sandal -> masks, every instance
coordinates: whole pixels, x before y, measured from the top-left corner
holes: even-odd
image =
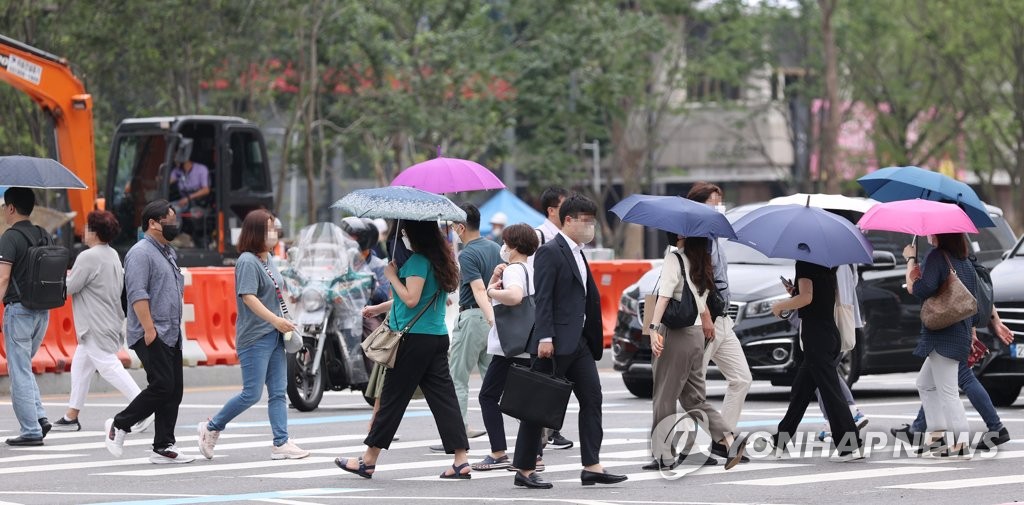
[[[494,458],[488,454],[481,462],[472,464],[470,468],[474,471],[486,471],[504,468],[509,468],[511,465],[510,458],[506,455],[498,458]]]
[[[455,472],[452,474],[448,474],[445,472],[440,475],[440,478],[445,479],[469,479],[472,477],[471,473],[462,473],[461,470],[465,468],[470,468],[470,464],[468,462],[457,466],[453,464],[451,467]]]
[[[366,479],[372,479],[373,474],[371,471],[375,470],[375,465],[366,465],[361,457],[357,458],[358,468],[354,469],[348,468],[347,465],[349,459],[345,458],[337,458],[333,461],[338,467],[347,472],[355,474]]]

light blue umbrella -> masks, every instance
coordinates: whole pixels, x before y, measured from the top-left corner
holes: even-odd
[[[390,186],[381,188],[355,190],[334,203],[332,207],[358,217],[423,221],[465,221],[466,213],[446,197],[404,186]]]
[[[731,240],[748,246],[769,257],[793,259],[830,267],[846,264],[872,264],[872,247],[865,237],[854,225],[844,218],[821,209],[797,205],[768,205],[755,210],[744,216],[733,224],[737,238]]]

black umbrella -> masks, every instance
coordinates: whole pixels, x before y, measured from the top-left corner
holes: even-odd
[[[70,189],[87,189],[86,184],[76,175],[58,161],[48,158],[39,158],[23,156],[1,156],[0,161],[0,185],[4,186],[51,189],[65,188]]]

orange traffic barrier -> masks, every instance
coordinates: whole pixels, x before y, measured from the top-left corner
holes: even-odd
[[[55,344],[55,341],[51,335],[53,329],[51,325],[48,329],[43,342],[35,355],[32,359],[32,367],[33,373],[40,374],[46,372],[52,372],[57,371],[58,360],[51,354],[51,347],[58,353],[58,357],[63,358]],[[0,362],[0,374],[7,375],[8,371],[6,356],[7,356],[5,339],[0,339]],[[0,321],[2,321],[3,313],[3,308],[0,306]],[[61,364],[65,366],[69,365],[70,359]],[[52,339],[48,342],[47,343],[47,339]]]
[[[218,267],[190,268],[191,284],[185,286],[184,303],[193,305],[194,311],[194,321],[185,321],[185,330],[188,338],[197,342],[207,357],[198,365],[238,364],[235,346],[235,327],[237,316],[237,307],[235,301],[234,270],[230,268]]]
[[[604,348],[610,348],[617,320],[617,314],[622,293],[624,289],[639,280],[642,275],[649,271],[652,267],[651,261],[643,260],[624,260],[602,261],[589,261],[591,271],[600,293],[604,339]]]

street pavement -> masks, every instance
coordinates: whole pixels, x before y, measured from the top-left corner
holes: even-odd
[[[237,390],[232,386],[188,387],[180,411],[176,433],[179,448],[198,459],[186,465],[155,465],[148,462],[152,433],[130,434],[122,458],[112,458],[103,445],[102,422],[123,407],[123,398],[115,393],[93,393],[81,416],[83,432],[49,434],[43,447],[15,448],[0,444],[0,504],[72,504],[103,503],[157,505],[204,503],[269,503],[299,505],[350,503],[502,503],[671,504],[836,503],[865,504],[1006,503],[1024,499],[1024,475],[1020,470],[1024,455],[1024,401],[999,411],[1012,436],[1021,438],[1001,447],[999,453],[966,461],[939,461],[896,454],[888,429],[908,421],[918,406],[913,374],[864,376],[853,391],[870,422],[864,432],[877,446],[865,460],[843,463],[828,461],[819,443],[780,460],[759,456],[726,472],[721,463],[686,474],[664,474],[640,470],[646,462],[652,402],[628,394],[616,372],[601,369],[604,394],[602,462],[610,472],[628,474],[629,480],[619,485],[582,487],[579,480],[580,457],[578,448],[546,451],[544,478],[555,484],[552,490],[528,490],[514,487],[511,471],[474,472],[471,481],[445,481],[437,477],[451,463],[451,457],[431,452],[427,447],[440,442],[425,400],[413,401],[399,430],[400,439],[381,455],[372,481],[342,472],[332,463],[335,456],[359,457],[371,410],[359,394],[348,392],[328,393],[319,410],[305,414],[289,409],[289,429],[293,442],[313,453],[307,460],[271,461],[271,440],[264,399],[230,425],[220,438],[213,461],[201,457],[196,446],[196,424],[214,414]],[[741,420],[741,431],[773,430],[786,408],[788,389],[755,381]],[[0,398],[0,438],[18,435],[8,397]],[[52,422],[64,411],[66,395],[45,395],[44,402]],[[573,398],[562,433],[578,443],[577,406]],[[824,420],[813,403],[801,429],[809,434],[818,430]],[[489,452],[486,436],[471,440],[471,461],[478,461]],[[711,402],[719,406],[725,382],[708,381]],[[475,399],[471,402],[470,421],[473,428],[483,428]],[[505,418],[510,447],[514,447],[517,421]],[[985,431],[977,415],[965,400],[973,430]],[[470,387],[475,396],[481,378],[474,376]]]

